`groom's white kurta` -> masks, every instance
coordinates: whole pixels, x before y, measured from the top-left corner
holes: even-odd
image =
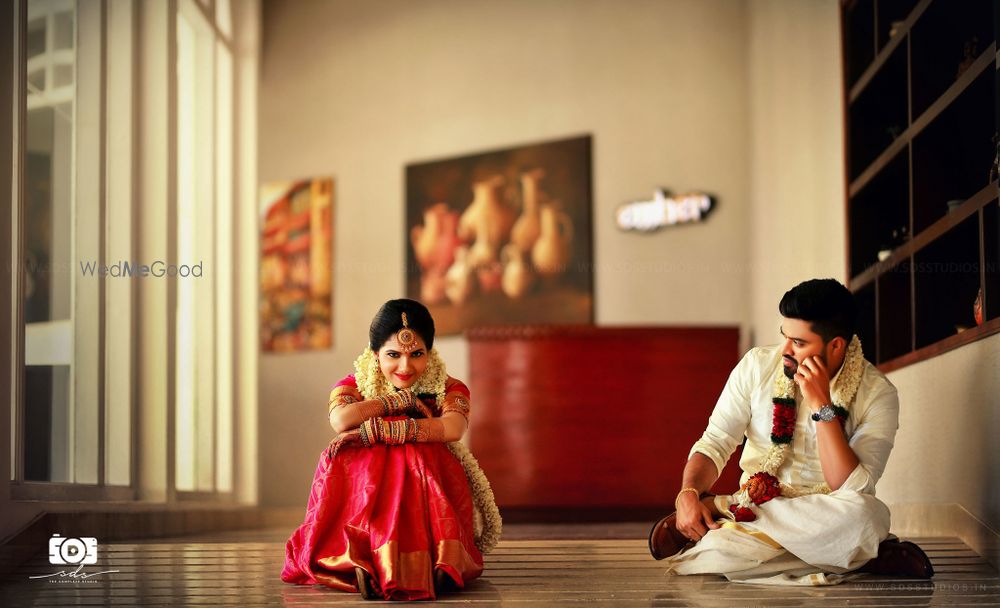
[[[898,425],[898,400],[896,388],[867,360],[855,399],[852,404],[838,404],[849,408],[850,415],[845,427],[850,446],[861,462],[841,487],[828,495],[815,494],[794,498],[779,497],[754,508],[758,518],[752,522],[735,522],[728,512],[731,496],[718,496],[715,503],[727,517],[719,530],[711,530],[694,547],[666,559],[668,571],[680,574],[720,573],[731,580],[757,583],[819,585],[840,582],[842,573],[859,568],[876,555],[879,542],[888,536],[890,518],[888,508],[874,496],[876,482],[883,473]],[[754,473],[770,448],[775,380],[783,371],[779,346],[751,349],[733,371],[710,418],[707,429],[691,450],[709,456],[720,472],[745,435],[746,441],[740,461],[743,483]],[[790,452],[777,474],[780,482],[803,490],[825,482],[817,448],[815,425],[797,390],[797,419]],[[832,393],[838,388],[839,372],[832,380]]]

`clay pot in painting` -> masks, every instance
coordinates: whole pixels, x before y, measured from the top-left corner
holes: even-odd
[[[420,281],[420,287],[421,299],[424,304],[435,304],[442,303],[446,298],[446,285],[445,272],[439,269],[435,268],[426,270],[421,274]]]
[[[484,267],[498,262],[498,250],[500,244],[491,240],[487,223],[487,219],[483,214],[478,216],[479,227],[477,228],[475,241],[469,249],[466,261],[469,266],[473,268]]]
[[[494,260],[488,263],[479,265],[476,270],[479,281],[480,290],[484,293],[489,293],[499,291],[501,287],[501,283],[503,272],[503,267],[499,261]]]
[[[522,212],[512,227],[510,240],[523,252],[530,252],[540,234],[541,221],[539,207],[539,193],[538,184],[545,172],[540,168],[521,174],[523,205]]]
[[[445,294],[449,301],[456,305],[460,305],[464,303],[472,292],[474,286],[471,275],[473,270],[467,263],[468,249],[465,247],[459,247],[455,252],[455,258],[454,262],[445,275]]]
[[[473,183],[473,200],[460,217],[458,225],[458,236],[465,241],[476,239],[487,238],[492,246],[498,247],[509,238],[510,230],[515,218],[515,212],[502,202],[500,191],[505,179],[500,175],[495,175],[489,178]]]
[[[548,277],[555,276],[564,272],[570,256],[570,246],[573,236],[573,229],[572,222],[568,215],[551,205],[542,205],[540,214],[541,220],[540,236],[532,248],[532,261],[539,274]]]
[[[503,292],[509,297],[515,299],[519,298],[529,291],[536,279],[534,272],[527,261],[524,253],[515,243],[508,243],[501,252],[501,259],[503,266],[503,271],[501,285]]]
[[[411,241],[418,264],[424,269],[439,269],[442,273],[454,263],[454,252],[459,244],[457,236],[458,214],[450,209],[445,203],[438,203],[425,210],[422,225],[414,226],[411,231]]]

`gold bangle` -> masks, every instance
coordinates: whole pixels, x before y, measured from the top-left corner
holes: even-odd
[[[697,488],[691,487],[687,487],[680,490],[675,498],[675,504],[682,494],[689,491],[695,493],[696,496],[700,496],[700,492]]]

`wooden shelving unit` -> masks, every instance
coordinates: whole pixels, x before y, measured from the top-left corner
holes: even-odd
[[[1000,119],[996,33],[1000,26],[1000,8],[994,0],[843,0],[841,5],[845,103],[848,259],[849,286],[862,307],[859,333],[869,359],[888,372],[1000,331],[1000,186],[993,168],[998,152],[997,136]],[[981,292],[983,304],[982,322],[977,325],[972,306]]]

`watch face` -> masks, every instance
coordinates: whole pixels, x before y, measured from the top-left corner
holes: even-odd
[[[837,416],[833,408],[827,405],[822,407],[817,414],[818,419],[822,421],[827,422],[831,421]]]

